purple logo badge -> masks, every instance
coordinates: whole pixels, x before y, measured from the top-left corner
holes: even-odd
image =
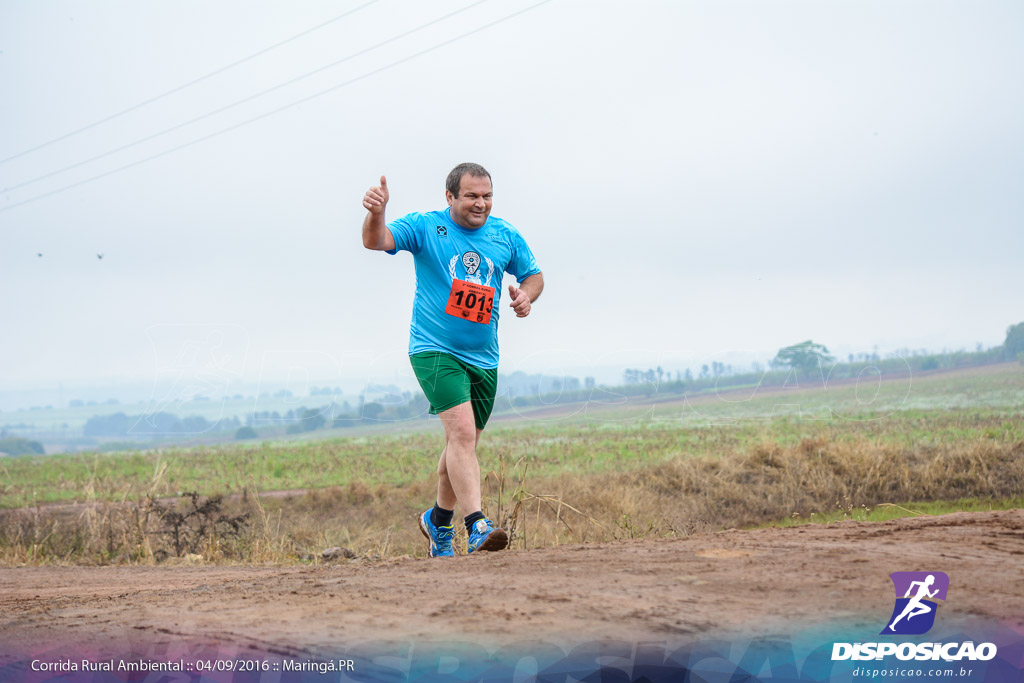
[[[887,626],[880,634],[919,635],[928,632],[934,624],[938,604],[936,600],[946,601],[949,582],[948,576],[942,572],[895,572],[889,575],[894,585],[896,597],[894,609]]]

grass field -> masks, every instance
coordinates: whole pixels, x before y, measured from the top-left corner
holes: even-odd
[[[927,513],[922,501],[973,500],[978,506],[1020,506],[1024,473],[1024,367],[1016,363],[890,379],[869,377],[828,385],[802,380],[799,386],[766,390],[751,388],[694,397],[595,397],[590,402],[527,411],[495,421],[481,440],[480,461],[486,480],[488,514],[515,528],[515,541],[524,546],[648,535],[679,535],[705,529],[864,514],[891,514],[884,502]],[[89,454],[0,459],[0,508],[8,508],[0,524],[0,561],[151,561],[158,552],[182,554],[167,547],[169,510],[212,528],[190,547],[209,559],[293,561],[326,545],[346,545],[361,554],[411,553],[420,546],[414,515],[433,502],[434,470],[443,442],[439,423],[433,431],[99,455]],[[196,512],[209,496],[229,496],[215,511]],[[286,497],[251,494],[309,489],[309,493]],[[245,516],[237,529],[215,520]],[[78,508],[45,506],[57,502],[86,504]],[[184,492],[197,492],[199,499],[181,498]],[[178,497],[178,506],[159,500]]]

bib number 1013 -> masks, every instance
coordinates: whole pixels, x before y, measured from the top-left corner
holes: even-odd
[[[484,324],[489,324],[494,300],[495,289],[491,287],[456,279],[454,279],[445,310],[447,314],[472,322]]]

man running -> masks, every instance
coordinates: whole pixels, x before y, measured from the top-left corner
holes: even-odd
[[[452,523],[456,502],[460,507],[469,537],[468,552],[502,550],[508,545],[508,534],[482,515],[480,470],[475,449],[492,410],[496,391],[498,356],[497,329],[502,278],[505,271],[515,277],[520,287],[509,285],[510,306],[520,318],[528,316],[544,285],[542,274],[529,247],[516,229],[504,220],[490,216],[493,194],[490,174],[479,164],[465,163],[455,167],[447,177],[445,196],[449,209],[424,213],[412,213],[387,224],[384,211],[390,196],[385,176],[365,193],[362,204],[368,211],[362,230],[364,247],[393,254],[402,249],[413,253],[416,281],[409,350],[413,370],[430,404],[430,412],[439,415],[445,429],[446,443],[438,464],[439,483],[435,505],[421,514],[418,525],[428,540],[430,557],[453,556],[454,529]]]
[[[940,591],[937,587],[933,592],[927,589],[934,584],[936,576],[929,574],[924,581],[917,581],[911,582],[903,598],[908,598],[913,591],[915,586],[917,586],[917,593],[909,600],[904,609],[893,621],[889,626],[889,630],[895,632],[895,626],[905,615],[908,621],[912,618],[932,611],[933,607],[923,602],[923,597],[932,598]]]

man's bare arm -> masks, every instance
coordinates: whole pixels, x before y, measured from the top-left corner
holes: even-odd
[[[370,188],[364,195],[363,205],[368,211],[363,223],[362,236],[364,247],[373,250],[394,250],[396,246],[393,236],[387,226],[385,218],[385,210],[389,195],[385,176],[382,175],[380,180],[381,184]]]
[[[543,274],[540,272],[529,276],[520,284],[520,289],[526,292],[531,303],[536,301],[539,297],[544,288]]]

